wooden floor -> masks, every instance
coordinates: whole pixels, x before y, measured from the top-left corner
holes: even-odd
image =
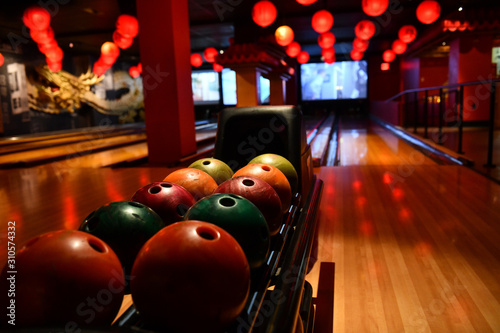
[[[407,150],[406,144],[387,137],[383,130],[375,127],[367,128],[363,123],[342,128],[342,167],[321,167],[315,171],[324,182],[324,186],[318,221],[318,239],[317,262],[306,278],[313,285],[314,295],[318,297],[318,282],[332,277],[321,270],[335,265],[335,278],[325,290],[334,290],[334,313],[317,319],[317,333],[327,332],[332,326],[335,333],[368,332],[500,332],[500,186],[466,167],[437,165]]]
[[[500,332],[500,185],[464,167],[439,165],[379,128],[365,121],[342,119],[341,167],[323,167],[315,170],[324,183],[318,219],[317,261],[307,278],[313,287],[315,298],[319,293],[334,301],[333,308],[317,318],[316,333],[389,332]],[[0,244],[6,244],[7,221],[16,221],[16,241],[19,245],[34,236],[51,230],[76,228],[91,211],[108,202],[128,199],[143,185],[162,179],[173,170],[165,167],[101,168],[65,167],[56,162],[37,167],[0,170],[0,235]],[[4,266],[6,258],[0,256],[0,265]]]

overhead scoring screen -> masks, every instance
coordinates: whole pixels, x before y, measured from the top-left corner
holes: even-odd
[[[362,99],[367,97],[367,64],[365,60],[359,61],[350,61],[334,62],[333,64],[319,63],[309,63],[301,65],[301,77],[302,99],[307,101],[318,100],[357,99]]]

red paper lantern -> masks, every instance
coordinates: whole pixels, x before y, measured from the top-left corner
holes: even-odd
[[[329,48],[333,46],[335,42],[335,37],[333,33],[331,32],[326,32],[321,34],[320,34],[318,38],[318,43],[321,48]]]
[[[0,53],[0,67],[4,64],[4,60],[5,60],[3,55]]]
[[[204,50],[204,57],[207,62],[212,63],[215,61],[215,56],[219,55],[218,54],[218,51],[213,47],[209,47]]]
[[[363,57],[363,52],[358,51],[354,49],[350,52],[351,59],[354,59],[352,60],[358,61],[362,59]]]
[[[62,61],[63,57],[63,52],[61,48],[59,47],[55,47],[57,48],[53,48],[47,51],[47,53],[45,54],[48,59],[50,59],[50,62],[58,62]]]
[[[125,36],[121,35],[118,31],[115,31],[113,34],[113,41],[116,45],[117,46],[122,49],[126,49],[130,47],[133,43],[133,38],[123,37]]]
[[[119,49],[114,43],[110,42],[106,42],[102,44],[101,49],[101,57],[102,61],[106,64],[111,65],[115,62],[120,53]]]
[[[293,41],[294,37],[294,33],[292,29],[288,26],[284,25],[279,27],[278,27],[276,31],[275,32],[275,38],[277,43],[282,46],[287,46]]]
[[[101,61],[101,59],[98,60],[98,61],[94,63],[93,69],[93,73],[98,76],[101,76],[111,67]]]
[[[138,78],[140,76],[140,72],[137,66],[131,66],[129,69],[129,73],[131,77],[136,78]]]
[[[441,9],[440,4],[436,1],[430,0],[426,0],[422,2],[421,2],[417,8],[416,13],[416,15],[419,21],[425,24],[430,24],[436,21],[440,15]]]
[[[389,0],[362,0],[362,8],[365,13],[366,14],[370,16],[378,16],[385,12],[387,9],[389,4]]]
[[[357,51],[364,52],[368,48],[369,44],[368,40],[364,40],[357,38],[356,37],[353,41],[353,48],[357,50]]]
[[[328,48],[326,48],[322,50],[322,55],[326,62],[326,59],[330,59],[334,57],[335,55],[335,49],[332,47]]]
[[[355,34],[359,39],[366,40],[370,39],[374,34],[376,29],[374,23],[369,20],[363,20],[359,22],[358,22],[356,26],[355,27]]]
[[[395,54],[399,55],[403,54],[406,50],[407,48],[407,44],[398,39],[399,40],[395,40],[392,44],[392,49],[395,53]]]
[[[60,62],[47,62],[47,65],[50,71],[55,73],[58,72],[62,69],[62,63]]]
[[[203,61],[202,57],[201,55],[197,53],[193,53],[191,56],[190,61],[192,66],[195,67],[200,67],[202,65]]]
[[[390,64],[386,62],[383,63],[382,62],[380,67],[382,71],[386,71],[390,69]]]
[[[39,47],[40,52],[46,55],[51,49],[57,48],[59,47],[56,41],[54,40],[52,40],[47,43],[42,44],[38,44],[38,49]]]
[[[219,64],[215,63],[213,63],[213,70],[217,72],[221,72],[223,70],[223,66]]]
[[[54,40],[54,33],[51,27],[46,28],[48,29],[42,30],[30,30],[30,35],[35,42],[39,44],[44,44],[48,43],[53,40]]]
[[[309,60],[309,56],[308,52],[304,51],[301,51],[297,57],[297,61],[301,64],[304,64],[308,62]]]
[[[387,50],[383,53],[382,57],[385,62],[389,63],[393,61],[395,59],[396,55],[394,51],[392,50]]]
[[[118,17],[118,18],[116,22],[116,31],[117,31],[123,36],[127,38],[133,38],[137,36],[139,29],[139,25],[138,21],[135,17],[130,15],[123,14]]]
[[[335,56],[331,57],[333,58],[325,58],[325,63],[329,64],[333,64],[336,60]]]
[[[295,0],[300,4],[305,5],[309,5],[314,3],[318,0]]]
[[[409,43],[415,40],[415,39],[417,35],[417,31],[415,27],[411,25],[406,25],[404,26],[403,26],[399,29],[398,34],[399,39],[405,43]]]
[[[262,27],[266,27],[272,24],[276,18],[277,14],[277,10],[273,3],[267,0],[263,0],[256,3],[252,10],[252,18],[256,24]]]
[[[319,33],[323,33],[326,32],[331,29],[334,20],[332,14],[326,10],[320,10],[313,15],[312,20],[312,26],[315,31]]]
[[[143,70],[142,63],[138,63],[137,67],[139,71],[139,73],[141,73],[142,75]]]
[[[299,43],[295,41],[294,41],[288,45],[286,51],[287,55],[290,57],[295,57],[300,54],[301,48],[301,47]]]
[[[23,14],[23,22],[29,29],[36,30],[45,30],[49,27],[50,23],[50,16],[49,12],[45,9],[39,6],[33,6],[26,9]]]

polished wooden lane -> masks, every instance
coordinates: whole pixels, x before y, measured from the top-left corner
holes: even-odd
[[[317,171],[325,185],[318,218],[318,261],[307,278],[316,293],[321,263],[335,262],[335,282],[333,325],[335,332],[500,332],[500,186],[471,170],[460,166],[418,165],[372,165],[368,166],[324,167]]]
[[[402,164],[421,165],[431,165],[436,163],[420,152],[414,149],[404,141],[396,137],[388,131],[366,118],[362,118],[342,117],[340,124],[340,165],[398,165]]]

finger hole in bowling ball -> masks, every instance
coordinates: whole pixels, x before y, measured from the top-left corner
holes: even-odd
[[[233,198],[225,197],[223,199],[222,197],[219,201],[220,204],[225,207],[231,207],[235,205],[236,203]]]
[[[172,184],[168,183],[161,183],[160,186],[166,188],[171,188],[172,186]]]
[[[213,240],[217,239],[219,235],[218,235],[217,231],[214,230],[206,227],[198,227],[196,230],[197,234],[201,237],[207,240]]]
[[[176,208],[177,214],[181,217],[183,217],[186,213],[189,208],[188,206],[183,204],[179,204],[179,206],[178,204]]]
[[[242,181],[243,185],[248,186],[249,186],[249,187],[254,185],[256,183],[253,180],[249,179],[245,179]]]
[[[265,165],[265,166],[260,167],[262,168],[262,170],[269,172],[267,171],[271,171],[271,168],[270,167]]]
[[[154,186],[152,187],[147,191],[151,194],[156,194],[160,192],[161,192],[161,187],[157,186]]]
[[[103,253],[107,252],[106,251],[105,247],[103,243],[95,239],[88,239],[88,242],[91,247],[98,252]]]
[[[212,162],[208,161],[203,161],[202,164],[204,165],[208,165]]]
[[[143,208],[144,206],[142,204],[135,202],[129,202],[128,204],[135,207],[139,208]]]

